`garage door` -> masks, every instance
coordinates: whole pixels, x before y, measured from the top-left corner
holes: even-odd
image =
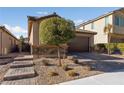
[[[89,52],[89,39],[90,38],[86,37],[79,36],[77,37],[76,38],[72,40],[73,41],[68,44],[69,46],[69,51],[76,52]]]

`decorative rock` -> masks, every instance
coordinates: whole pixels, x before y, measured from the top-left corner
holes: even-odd
[[[88,71],[92,70],[91,69],[91,67],[89,66],[84,66],[83,68]]]
[[[79,64],[79,63],[78,59],[75,59],[73,60],[75,64]]]
[[[67,59],[72,60],[76,59],[76,56],[67,56]]]

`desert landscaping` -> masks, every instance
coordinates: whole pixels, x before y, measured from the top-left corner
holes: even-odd
[[[0,83],[3,85],[10,84],[10,85],[14,84],[19,85],[40,85],[46,85],[50,84],[50,85],[54,84],[58,84],[64,82],[73,80],[87,77],[100,74],[107,72],[113,72],[114,70],[123,69],[124,69],[124,63],[122,62],[123,63],[117,62],[119,63],[113,62],[106,62],[98,60],[91,61],[87,62],[83,61],[79,61],[76,57],[72,56],[67,56],[67,58],[63,59],[61,59],[62,63],[62,66],[59,66],[58,58],[49,58],[43,57],[36,59],[33,60],[31,56],[29,55],[25,55],[25,57],[21,57],[8,58],[8,63],[0,65]],[[7,73],[11,73],[11,75],[7,75]],[[5,59],[0,59],[1,61]],[[22,55],[24,56],[24,54]],[[7,60],[7,57],[6,59]]]

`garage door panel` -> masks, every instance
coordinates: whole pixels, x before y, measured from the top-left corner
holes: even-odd
[[[77,38],[73,39],[71,43],[69,43],[69,51],[83,52],[88,52],[89,50],[89,38],[87,37],[78,37],[80,36],[76,37]]]

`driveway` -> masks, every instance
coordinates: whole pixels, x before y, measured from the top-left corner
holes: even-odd
[[[124,62],[124,58],[114,57],[107,54],[103,54],[93,53],[79,53],[75,52],[70,54],[75,56],[79,59],[80,63],[82,61],[88,61],[86,62],[93,61],[99,61],[112,62]]]
[[[71,53],[71,55],[73,55],[77,56],[77,57],[79,61],[80,62],[84,62],[89,64],[95,67],[97,71],[98,70],[104,72],[104,74],[97,75],[93,76],[80,79],[66,82],[65,83],[61,83],[59,84],[75,85],[90,85],[99,84],[97,85],[102,84],[124,84],[124,58],[120,58],[111,56],[106,54],[88,53]]]
[[[62,85],[124,85],[124,70],[119,70],[119,71],[107,73],[93,76],[81,79],[70,81],[62,83],[59,84]]]
[[[98,70],[104,72],[111,72],[116,71],[122,69],[124,69],[124,58],[114,57],[107,54],[103,54],[93,53],[72,53],[71,55],[77,56],[78,59],[81,64],[83,62],[90,65],[94,67]]]

